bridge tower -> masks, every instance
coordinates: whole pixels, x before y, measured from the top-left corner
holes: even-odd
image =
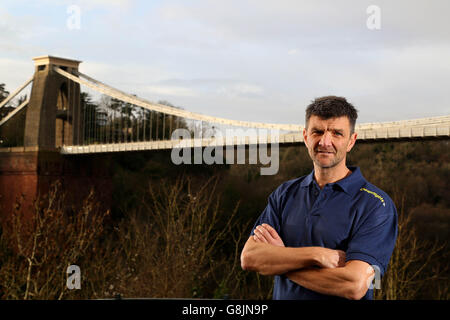
[[[80,88],[79,84],[69,80],[54,71],[52,66],[57,66],[70,73],[76,72],[81,61],[60,58],[49,56],[41,56],[33,59],[35,64],[35,70],[30,100],[27,108],[25,125],[24,142],[24,147],[39,147],[40,149],[53,150],[64,145],[72,145],[77,136],[83,130],[72,130],[75,128],[79,128],[82,124],[80,120],[82,117],[73,115],[80,115]]]
[[[23,145],[15,147],[0,148],[0,218],[8,218],[19,202],[23,214],[30,216],[34,211],[34,202],[39,195],[45,195],[54,181],[60,181],[62,188],[65,193],[68,206],[75,204],[80,204],[92,186],[96,190],[102,190],[100,200],[107,208],[110,202],[111,192],[111,181],[107,163],[108,155],[74,157],[61,155],[59,148],[65,145],[72,145],[82,137],[78,137],[84,132],[82,120],[83,112],[80,101],[80,85],[64,77],[52,69],[56,66],[70,73],[78,71],[80,61],[50,56],[41,56],[33,59],[35,67],[34,77],[29,101],[18,121],[13,118],[6,124],[10,127],[22,127]]]

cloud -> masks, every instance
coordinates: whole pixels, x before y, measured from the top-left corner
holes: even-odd
[[[228,98],[244,97],[245,98],[261,98],[263,95],[263,89],[259,86],[251,84],[245,83],[237,83],[232,85],[219,87],[216,91],[218,95],[227,97]]]
[[[150,86],[146,86],[144,89],[152,96],[171,97],[193,97],[197,96],[197,95],[194,90],[185,87],[167,86],[163,86],[154,85]]]
[[[344,47],[353,46],[370,48],[374,46],[406,46],[418,42],[439,41],[450,42],[450,21],[447,16],[450,11],[450,2],[446,0],[435,0],[432,5],[426,2],[400,0],[394,1],[380,0],[376,3],[381,9],[381,30],[375,32],[367,29],[366,22],[369,16],[365,9],[374,2],[366,0],[322,1],[290,0],[276,1],[268,0],[216,1],[200,0],[195,2],[171,1],[162,5],[153,17],[159,16],[162,21],[175,21],[196,34],[209,38],[221,39],[221,43],[242,42],[263,44],[268,43],[285,46],[309,48],[316,47]]]
[[[21,85],[33,75],[34,70],[34,66],[32,61],[26,62],[20,59],[2,58],[0,56],[0,83],[5,83],[8,91],[12,92]]]
[[[111,6],[128,7],[132,5],[136,1],[132,0],[79,0],[79,1],[82,5],[97,6]],[[73,0],[67,0],[68,3],[72,2],[73,4]]]
[[[82,60],[81,71],[122,90],[155,101],[163,99],[192,111],[237,119],[287,123],[303,117],[304,107],[316,96],[330,94],[344,95],[361,107],[360,119],[385,121],[424,115],[450,113],[446,103],[445,83],[449,83],[450,29],[450,1],[436,0],[431,3],[419,1],[357,0],[334,1],[272,0],[189,1],[177,0],[142,2],[128,0],[106,1],[69,0],[17,1],[4,0],[0,13],[0,73],[2,82],[20,85],[32,72],[32,57],[44,54],[66,56]],[[82,10],[82,29],[78,32],[69,32],[65,26],[66,5],[79,5]],[[373,3],[381,8],[381,30],[374,31],[368,30],[366,8]],[[21,75],[12,68],[5,59],[22,64]]]
[[[85,9],[89,9],[89,10],[100,7],[107,8],[119,7],[123,8],[127,8],[131,6],[137,2],[134,0],[40,0],[33,3],[37,6],[66,6],[77,5]],[[23,5],[30,5],[30,1],[26,0],[3,0],[7,2],[23,3]]]

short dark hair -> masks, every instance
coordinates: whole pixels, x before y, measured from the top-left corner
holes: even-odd
[[[306,109],[305,126],[308,127],[308,122],[311,116],[314,115],[326,120],[327,119],[345,116],[349,119],[351,132],[352,133],[354,132],[357,116],[357,111],[353,105],[348,102],[344,97],[332,96],[323,96],[315,99]]]

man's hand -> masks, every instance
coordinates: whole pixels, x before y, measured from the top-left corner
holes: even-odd
[[[345,252],[340,250],[336,250],[325,248],[320,247],[316,247],[317,251],[316,260],[316,265],[323,268],[332,268],[341,267],[345,266]],[[265,224],[260,225],[255,228],[254,233],[253,239],[257,242],[270,244],[276,246],[285,247],[284,243],[274,228],[269,225],[264,223]]]
[[[329,268],[344,267],[346,262],[346,256],[344,251],[325,248],[320,248],[317,265],[320,267],[325,268]]]
[[[311,246],[307,247],[285,247],[284,242],[273,227],[267,224],[263,224],[256,227],[254,231],[254,235],[249,238],[244,246],[241,255],[241,265],[244,270],[255,271],[263,275],[280,275],[290,271],[316,266],[323,268],[335,268],[345,266],[345,254],[343,251]]]
[[[267,224],[264,224],[257,226],[254,231],[254,235],[253,237],[256,242],[268,243],[269,244],[282,247],[286,247],[285,246],[283,241],[274,228]]]

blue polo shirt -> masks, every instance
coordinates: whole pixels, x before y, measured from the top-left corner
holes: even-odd
[[[360,260],[378,268],[381,277],[385,272],[394,247],[398,231],[397,222],[397,213],[394,203],[386,193],[365,180],[358,167],[348,167],[353,172],[342,180],[326,185],[321,190],[314,178],[314,171],[307,175],[284,183],[275,190],[269,197],[267,206],[260,216],[255,224],[251,234],[256,226],[266,223],[272,226],[278,233],[287,247],[297,247],[318,246],[346,251],[346,260]],[[275,276],[273,299],[336,299],[336,297],[320,294],[305,288],[291,281],[285,275]],[[369,289],[363,299],[373,299],[373,289]]]

